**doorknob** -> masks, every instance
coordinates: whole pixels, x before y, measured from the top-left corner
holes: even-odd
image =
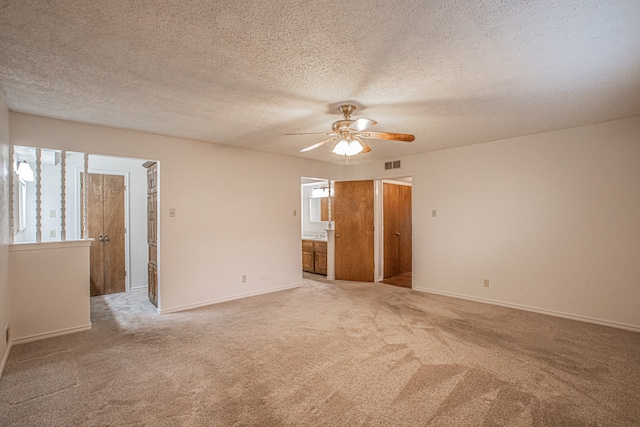
[[[340,234],[336,234],[335,238],[336,236],[336,238],[340,237]]]
[[[110,240],[109,241],[109,237],[108,234],[107,234],[104,239],[104,241],[107,245],[108,244]]]
[[[102,234],[100,234],[99,237],[99,243],[103,243],[104,241]]]
[[[395,232],[396,236],[400,236],[400,232],[396,232],[396,234]]]

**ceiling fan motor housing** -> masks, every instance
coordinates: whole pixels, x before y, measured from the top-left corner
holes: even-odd
[[[339,112],[344,116],[345,120],[348,120],[353,112],[357,109],[354,105],[345,104],[338,107]]]
[[[332,124],[332,130],[337,133],[339,133],[344,130],[347,130],[350,125],[355,121],[353,120],[338,120]]]

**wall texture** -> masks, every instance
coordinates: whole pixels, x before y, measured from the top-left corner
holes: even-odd
[[[408,174],[413,176],[413,205],[414,289],[489,301],[640,330],[640,150],[640,116],[627,119],[424,154],[402,160],[402,169],[385,172],[381,162],[351,168],[352,178],[366,178]],[[483,287],[484,278],[489,280],[489,287]]]
[[[9,158],[9,113],[5,101],[0,96],[0,374],[1,374],[8,355],[8,349],[5,340],[5,332],[7,325],[11,319],[11,311],[9,289],[8,268],[9,264],[8,257],[8,247],[10,240],[11,227],[10,222],[9,202],[10,198],[9,183],[9,176],[11,166]]]
[[[89,251],[90,241],[75,241],[39,243],[24,243],[12,245],[9,252],[10,268],[9,276],[11,285],[11,302],[15,308],[12,320],[15,342],[20,343],[85,330],[91,328],[90,312],[89,265]]]

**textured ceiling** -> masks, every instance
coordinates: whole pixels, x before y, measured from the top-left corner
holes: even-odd
[[[305,154],[298,150],[325,138],[318,136],[284,136],[288,132],[328,132],[333,121],[341,118],[334,107],[347,100],[360,107],[353,116],[372,118],[379,123],[370,130],[416,134],[411,144],[371,140],[373,152],[353,158],[353,162],[384,159],[621,118],[640,114],[640,1],[472,1],[463,0],[403,1],[371,0],[329,1],[172,1],[0,0],[0,90],[11,110],[21,112],[194,139],[307,158],[340,163],[345,161],[332,153],[329,144]]]

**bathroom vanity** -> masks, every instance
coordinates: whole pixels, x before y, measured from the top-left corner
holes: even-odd
[[[302,260],[303,270],[312,273],[324,275],[327,276],[327,242],[323,240],[303,239],[302,242]]]

